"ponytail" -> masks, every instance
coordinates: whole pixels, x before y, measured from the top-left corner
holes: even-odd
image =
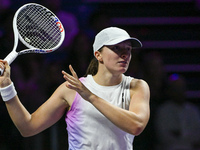
[[[91,61],[86,71],[86,74],[84,75],[85,77],[89,74],[91,74],[93,76],[97,74],[98,70],[98,60],[94,57]]]
[[[98,67],[99,63],[97,59],[94,57],[91,61],[86,71],[86,74],[83,76],[85,77],[89,74],[93,75],[92,76],[96,75],[98,71]],[[100,51],[101,53],[102,50],[102,48],[97,51]]]

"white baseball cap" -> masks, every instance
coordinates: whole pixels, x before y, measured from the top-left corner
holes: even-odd
[[[93,43],[93,48],[94,54],[96,50],[97,51],[102,47],[108,45],[114,45],[124,41],[129,40],[131,41],[132,45],[133,48],[137,48],[142,47],[142,43],[136,38],[130,37],[130,36],[125,30],[115,27],[110,27],[106,28],[99,32],[95,37],[94,44]]]

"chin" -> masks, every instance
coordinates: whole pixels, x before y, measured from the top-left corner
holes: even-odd
[[[127,70],[127,68],[122,68],[124,69],[120,69],[119,72],[123,73],[122,74],[126,72]]]
[[[112,72],[115,74],[124,74],[127,70],[129,68],[125,67],[120,67],[116,68],[112,68]]]

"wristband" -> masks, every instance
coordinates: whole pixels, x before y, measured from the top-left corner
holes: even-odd
[[[0,92],[3,100],[5,102],[11,100],[15,95],[16,97],[17,93],[14,86],[13,81],[11,84],[6,87],[2,88],[0,88]]]

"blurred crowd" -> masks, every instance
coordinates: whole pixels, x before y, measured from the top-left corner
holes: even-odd
[[[66,36],[63,45],[56,51],[52,53],[43,55],[33,54],[23,55],[17,58],[11,66],[12,70],[12,80],[14,81],[18,94],[26,108],[33,113],[52,93],[64,80],[61,73],[62,69],[68,71],[69,64],[71,64],[79,77],[84,76],[87,67],[93,56],[92,49],[92,45],[95,34],[104,28],[110,26],[114,26],[108,14],[98,10],[98,6],[94,5],[88,8],[78,0],[73,1],[73,5],[71,4],[63,6],[62,0],[43,0],[39,1],[35,0],[34,2],[44,5],[55,13],[64,25]],[[163,59],[161,54],[156,51],[146,51],[142,49],[133,50],[132,56],[132,60],[126,75],[144,79],[150,85],[151,98],[150,102],[151,116],[148,125],[142,134],[135,138],[134,145],[135,150],[200,150],[200,115],[198,107],[188,101],[185,94],[187,89],[186,81],[182,75],[178,74],[169,75],[165,72]],[[62,119],[52,127],[33,137],[25,138],[21,136],[9,117],[4,104],[0,98],[0,150],[11,150],[15,149],[26,150],[66,150],[68,146],[66,126],[64,119]],[[0,0],[0,57],[3,58],[12,50],[13,44],[13,40],[12,19],[17,8],[30,1],[26,0],[20,1],[19,3],[13,0]],[[140,39],[139,35],[132,33],[130,34]],[[19,48],[23,49],[22,43]]]

